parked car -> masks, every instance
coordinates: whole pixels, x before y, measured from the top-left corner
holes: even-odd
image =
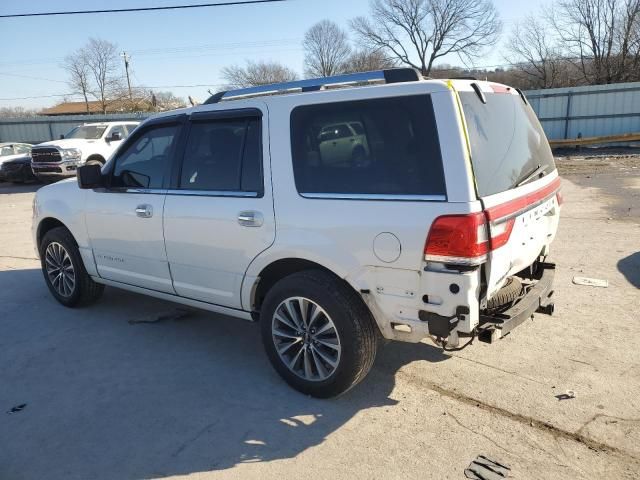
[[[137,126],[139,122],[113,122],[89,123],[74,128],[60,139],[39,144],[32,148],[32,162],[31,166],[34,174],[43,181],[58,180],[65,177],[75,176],[77,167],[86,163],[92,164],[103,165],[112,154]]]
[[[365,161],[369,153],[367,138],[364,128],[361,122],[355,121],[323,126],[318,137],[318,143],[319,157],[326,160],[329,159],[336,165],[340,164],[347,165],[351,163],[358,164]]]
[[[3,165],[8,162],[30,155],[32,145],[24,143],[16,143],[7,142],[3,143],[0,143],[0,181],[10,181],[5,179],[3,171],[4,170]]]
[[[40,189],[35,197],[33,234],[47,287],[60,303],[70,308],[95,302],[108,285],[260,323],[264,347],[276,371],[293,387],[315,397],[340,395],[363,379],[373,365],[379,338],[411,342],[429,338],[446,349],[461,346],[460,336],[495,341],[536,312],[551,313],[554,265],[547,260],[558,224],[561,205],[560,182],[547,139],[524,95],[514,88],[490,82],[466,80],[426,80],[408,68],[243,89],[217,94],[201,106],[160,114],[142,123],[104,167],[80,166],[76,179]],[[323,131],[358,124],[349,137],[360,137],[366,161],[344,162],[342,153],[323,146]]]
[[[37,181],[37,179],[33,173],[31,167],[31,156],[28,154],[23,154],[20,156],[0,163],[0,181],[3,181],[15,183],[24,183]]]

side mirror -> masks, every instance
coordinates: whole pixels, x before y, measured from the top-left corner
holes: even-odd
[[[101,170],[101,165],[93,164],[87,164],[89,165],[84,165],[77,168],[77,178],[79,189],[89,189],[100,188],[105,186]]]
[[[122,139],[121,136],[120,132],[114,131],[108,139],[110,141],[119,141]]]
[[[58,138],[63,139],[65,138],[64,134],[60,134],[60,137]]]

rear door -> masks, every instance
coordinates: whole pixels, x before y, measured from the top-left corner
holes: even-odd
[[[273,243],[275,236],[275,223],[271,189],[266,108],[196,113],[191,116],[182,161],[174,175],[165,205],[164,218],[164,233],[169,264],[176,293],[181,296],[236,309],[242,308],[240,294],[244,274],[253,259]]]
[[[500,85],[476,84],[484,90],[482,95],[475,92],[469,83],[459,93],[467,129],[477,192],[487,213],[494,244],[487,263],[487,293],[489,297],[503,285],[505,279],[529,266],[540,256],[548,254],[548,247],[556,233],[559,216],[559,206],[556,194],[560,184],[552,153],[545,135],[531,107],[515,90]]]

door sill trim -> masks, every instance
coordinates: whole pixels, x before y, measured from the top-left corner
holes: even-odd
[[[179,296],[127,284],[94,276],[90,277],[97,283],[98,283],[144,295],[170,301],[188,306],[226,315],[250,321],[253,321],[251,313],[245,311],[208,303]]]

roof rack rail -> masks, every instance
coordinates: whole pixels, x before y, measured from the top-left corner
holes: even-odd
[[[417,81],[421,79],[419,72],[412,68],[396,68],[386,70],[340,75],[329,77],[271,84],[228,91],[219,92],[211,96],[204,104],[213,104],[228,100],[266,95],[272,95],[302,91],[300,92],[318,91],[328,86],[345,86],[372,83],[397,83]]]

